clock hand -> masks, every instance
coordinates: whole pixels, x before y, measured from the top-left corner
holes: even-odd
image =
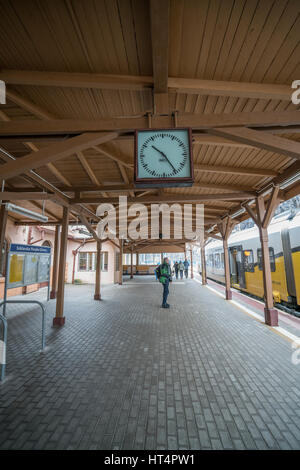
[[[176,171],[175,167],[173,165],[165,154],[165,153],[158,149],[154,146],[152,144],[152,148],[153,148],[157,151],[162,155],[164,156],[164,157],[172,168],[173,168],[174,171]]]

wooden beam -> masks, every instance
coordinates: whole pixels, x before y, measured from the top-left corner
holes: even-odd
[[[96,152],[101,154],[107,157],[108,158],[113,160],[119,164],[128,168],[131,169],[133,168],[133,163],[132,161],[128,161],[125,157],[119,154],[117,155],[114,153],[113,153],[102,147],[93,146],[93,148]]]
[[[139,90],[153,87],[153,77],[149,76],[116,75],[110,74],[86,73],[37,71],[16,70],[1,70],[0,77],[6,84],[27,85],[32,85],[54,87],[109,89],[116,89]],[[193,78],[168,77],[167,86],[172,92],[181,93],[194,93],[203,95],[224,96],[232,96],[248,98],[267,99],[290,101],[291,97],[291,90],[290,85],[239,82],[227,81],[205,80]],[[166,22],[166,9],[158,10],[158,14],[164,16],[164,25]],[[158,2],[158,8],[163,6],[163,2]],[[161,39],[163,32],[159,32]],[[154,24],[151,20],[151,29]],[[159,18],[162,25],[163,20]],[[151,6],[152,11],[155,8]]]
[[[56,307],[56,315],[53,319],[53,325],[57,326],[61,326],[65,324],[64,309],[64,295],[65,275],[67,252],[68,230],[69,216],[69,208],[63,207],[63,215],[62,228],[60,240],[60,253],[59,257],[58,280],[58,285]]]
[[[154,195],[149,195],[138,199],[138,203],[157,203],[159,204],[165,202],[197,202],[213,200],[242,200],[252,198],[257,194],[254,192],[235,192],[237,193],[215,194],[208,194],[186,195],[182,195],[178,194],[172,195],[168,193],[162,197]],[[91,197],[89,198],[75,198],[70,200],[71,204],[85,203],[86,204],[99,204],[107,202],[107,198]],[[136,198],[129,197],[127,201],[130,205],[137,202]],[[112,204],[119,204],[119,198],[113,198],[108,201]]]
[[[129,118],[103,118],[90,120],[88,119],[64,119],[47,121],[29,120],[22,120],[6,122],[2,122],[0,128],[0,136],[22,136],[61,134],[78,134],[86,132],[115,131],[122,132],[132,132],[136,129],[143,129],[148,128],[148,117],[131,117]],[[285,131],[288,132],[288,126],[296,125],[300,127],[300,111],[286,111],[282,112],[243,112],[215,114],[178,114],[178,127],[191,127],[192,129],[207,130],[211,134],[211,129],[221,127],[239,127],[243,126],[256,127],[285,126]],[[172,128],[174,125],[174,120],[172,116],[152,116],[152,128]],[[229,134],[225,137],[234,140],[238,138],[233,139]]]
[[[48,200],[53,198],[53,194],[51,194],[43,192],[37,193],[39,192],[30,192],[32,191],[24,192],[4,191],[5,192],[0,192],[0,200],[14,201],[19,200],[29,201],[32,200]]]
[[[275,210],[280,202],[280,198],[278,197],[279,191],[279,186],[275,186],[272,191],[270,199],[269,199],[265,214],[262,222],[262,226],[263,228],[267,228],[271,221],[273,217]]]
[[[154,112],[158,114],[163,113],[167,114],[169,110],[168,101],[168,86],[169,36],[169,0],[150,0],[150,11],[151,33],[152,54],[153,70],[154,92]]]
[[[6,94],[7,98],[24,109],[28,111],[38,117],[44,119],[50,119],[48,120],[54,119],[54,116],[50,113],[41,108],[27,99],[21,96],[17,93],[13,91],[8,89],[7,91],[6,89]]]
[[[52,163],[49,163],[47,166],[50,171],[62,182],[66,185],[70,187],[70,184],[68,180],[58,171]],[[49,115],[51,114],[43,111],[44,110],[39,109],[39,115],[45,119],[53,119],[54,117],[55,116]],[[39,150],[37,146],[34,143],[30,142],[23,142],[29,149],[35,152]],[[0,118],[5,121],[10,121],[10,120],[2,111],[2,114],[0,114]]]
[[[278,173],[272,170],[261,169],[257,168],[237,167],[225,166],[205,165],[194,163],[194,170],[197,171],[217,173],[232,174],[258,176],[275,177]]]
[[[4,246],[5,240],[7,221],[8,213],[4,204],[3,203],[0,207],[0,275],[2,276],[6,274],[2,271],[5,266],[4,261],[5,263],[5,258],[6,254],[4,250]]]
[[[39,150],[38,152],[33,152],[23,157],[17,159],[13,162],[4,164],[0,167],[1,171],[1,178],[6,179],[17,176],[29,170],[38,168],[46,164],[73,154],[74,153],[92,146],[98,144],[114,139],[118,134],[113,132],[111,133],[92,133],[83,134],[69,139],[65,141],[61,141],[50,146]]]
[[[226,81],[209,80],[205,80],[194,78],[183,78],[169,77],[168,81],[168,85],[175,93],[189,93],[205,95],[222,96],[236,97],[240,98],[269,99],[289,101],[291,100],[291,88],[289,85],[273,84],[268,84]]]
[[[120,239],[119,242],[120,249],[119,254],[119,285],[122,285],[123,283],[123,239]],[[115,255],[118,256],[118,254]]]
[[[99,187],[100,185],[100,183],[94,173],[82,152],[78,151],[76,154],[76,155],[93,184],[94,184]]]
[[[252,129],[248,129],[243,127],[236,127],[234,128],[226,128],[210,129],[210,132],[225,137],[229,137],[234,140],[245,143],[249,143],[257,147],[274,152],[285,155],[291,158],[300,160],[300,143],[292,140],[286,139],[273,135]]]
[[[56,298],[57,294],[58,271],[59,263],[59,255],[60,233],[60,225],[55,226],[55,237],[53,255],[53,265],[52,274],[51,285],[50,298],[52,299]]]
[[[196,145],[200,145],[221,146],[225,147],[242,148],[246,148],[250,149],[254,147],[253,146],[233,141],[232,140],[217,136],[215,136],[207,134],[196,134],[194,133],[192,137],[193,144]]]
[[[140,90],[144,88],[148,88],[153,86],[153,77],[149,76],[116,75],[110,74],[88,73],[36,71],[14,70],[2,70],[0,73],[0,79],[4,81],[7,84],[32,85],[52,87],[84,88],[107,89],[111,89]]]
[[[208,183],[200,181],[201,182],[194,183],[192,187],[193,188],[205,189],[209,189],[229,191],[253,191],[253,187],[252,186],[240,185],[236,185],[226,184],[222,185],[217,183]]]
[[[97,240],[97,249],[96,264],[95,283],[95,287],[94,300],[101,300],[101,252],[101,248],[102,244],[101,241]]]
[[[77,152],[76,155],[89,177],[92,182],[98,186],[98,190],[101,190],[101,184],[97,178],[94,172],[90,166],[86,158],[83,154],[82,152]],[[107,197],[107,196],[106,192],[101,191],[103,197]]]
[[[96,232],[93,228],[91,224],[89,222],[86,216],[82,214],[79,214],[79,218],[83,224],[84,225],[85,225],[87,229],[93,236],[95,240],[100,241],[101,241],[98,236]]]

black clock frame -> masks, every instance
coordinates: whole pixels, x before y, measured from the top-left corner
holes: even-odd
[[[152,128],[140,129],[135,131],[134,140],[135,138],[134,147],[134,186],[141,188],[152,188],[175,187],[188,187],[193,185],[194,181],[194,169],[193,165],[192,142],[192,132],[191,128],[179,128],[172,128],[160,129]],[[138,133],[146,132],[156,132],[179,131],[181,130],[188,131],[189,153],[188,157],[190,162],[190,167],[191,177],[183,177],[175,178],[171,177],[163,178],[138,178]]]

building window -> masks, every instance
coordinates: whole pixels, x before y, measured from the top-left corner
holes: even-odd
[[[244,267],[244,271],[247,272],[254,272],[254,261],[253,250],[245,250],[243,251]]]
[[[118,271],[119,271],[119,259],[120,255],[119,252],[115,252],[115,270]]]
[[[108,252],[101,252],[101,271],[108,271]]]
[[[275,272],[276,271],[275,256],[273,247],[269,247],[269,251],[270,263],[271,272]],[[262,270],[262,251],[261,249],[257,249],[257,253],[258,263],[259,270]]]
[[[96,261],[95,257],[96,253],[94,252],[79,252],[78,265],[78,271],[95,271],[95,267]]]

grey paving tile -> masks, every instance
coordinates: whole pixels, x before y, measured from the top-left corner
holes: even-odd
[[[189,280],[183,285],[174,283],[170,297],[171,309],[164,312],[159,308],[161,289],[152,279],[143,277],[140,287],[127,287],[131,281],[125,280],[124,286],[110,286],[103,288],[103,302],[93,302],[93,286],[66,286],[65,327],[51,328],[56,301],[50,301],[47,306],[47,338],[48,352],[40,353],[40,317],[32,306],[10,308],[8,312],[9,339],[7,372],[11,379],[0,386],[0,449],[171,449],[300,449],[299,366],[292,365],[290,344],[205,288]],[[45,294],[41,291],[26,297],[41,298]]]

